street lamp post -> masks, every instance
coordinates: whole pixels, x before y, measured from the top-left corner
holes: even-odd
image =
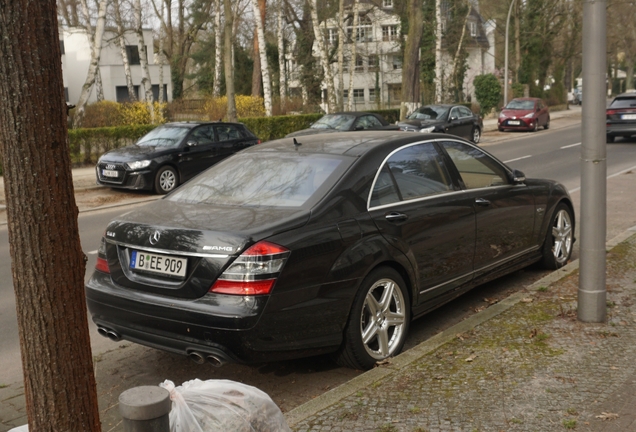
[[[509,23],[513,6],[516,0],[512,0],[510,4],[509,11],[507,17],[505,33],[505,54],[504,77],[504,107],[508,101],[508,52],[509,30]]]

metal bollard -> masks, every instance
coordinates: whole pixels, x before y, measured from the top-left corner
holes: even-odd
[[[119,395],[119,410],[123,420],[124,432],[170,432],[169,419],[169,415],[172,405],[169,392],[165,389],[157,386],[142,386],[128,389]]]

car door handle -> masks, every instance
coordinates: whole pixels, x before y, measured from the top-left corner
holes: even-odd
[[[405,214],[397,212],[391,212],[387,214],[386,213],[385,218],[389,221],[404,221],[408,219],[408,216]]]
[[[491,202],[485,199],[481,198],[477,198],[476,200],[475,198],[475,204],[479,206],[484,206],[482,207],[488,206],[492,203]]]

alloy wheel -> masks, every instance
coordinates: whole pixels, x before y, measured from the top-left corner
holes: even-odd
[[[569,214],[566,210],[562,209],[557,213],[552,230],[552,235],[553,239],[552,252],[557,263],[562,264],[569,259],[572,246],[573,235],[572,222]]]
[[[367,293],[363,307],[360,324],[363,345],[367,353],[375,359],[382,360],[392,355],[398,348],[402,342],[406,321],[406,306],[402,291],[398,286],[396,282],[387,278],[383,278],[374,283]]]
[[[167,192],[171,190],[175,187],[176,181],[176,177],[174,173],[170,170],[166,170],[161,173],[159,181],[160,186],[162,190]]]

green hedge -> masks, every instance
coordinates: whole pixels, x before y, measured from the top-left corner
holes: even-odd
[[[156,125],[134,125],[130,126],[126,126],[95,128],[71,129],[68,131],[69,149],[72,163],[77,164],[82,164],[95,163],[100,156],[107,151],[112,149],[126,146],[132,144],[144,135],[156,127]]]

